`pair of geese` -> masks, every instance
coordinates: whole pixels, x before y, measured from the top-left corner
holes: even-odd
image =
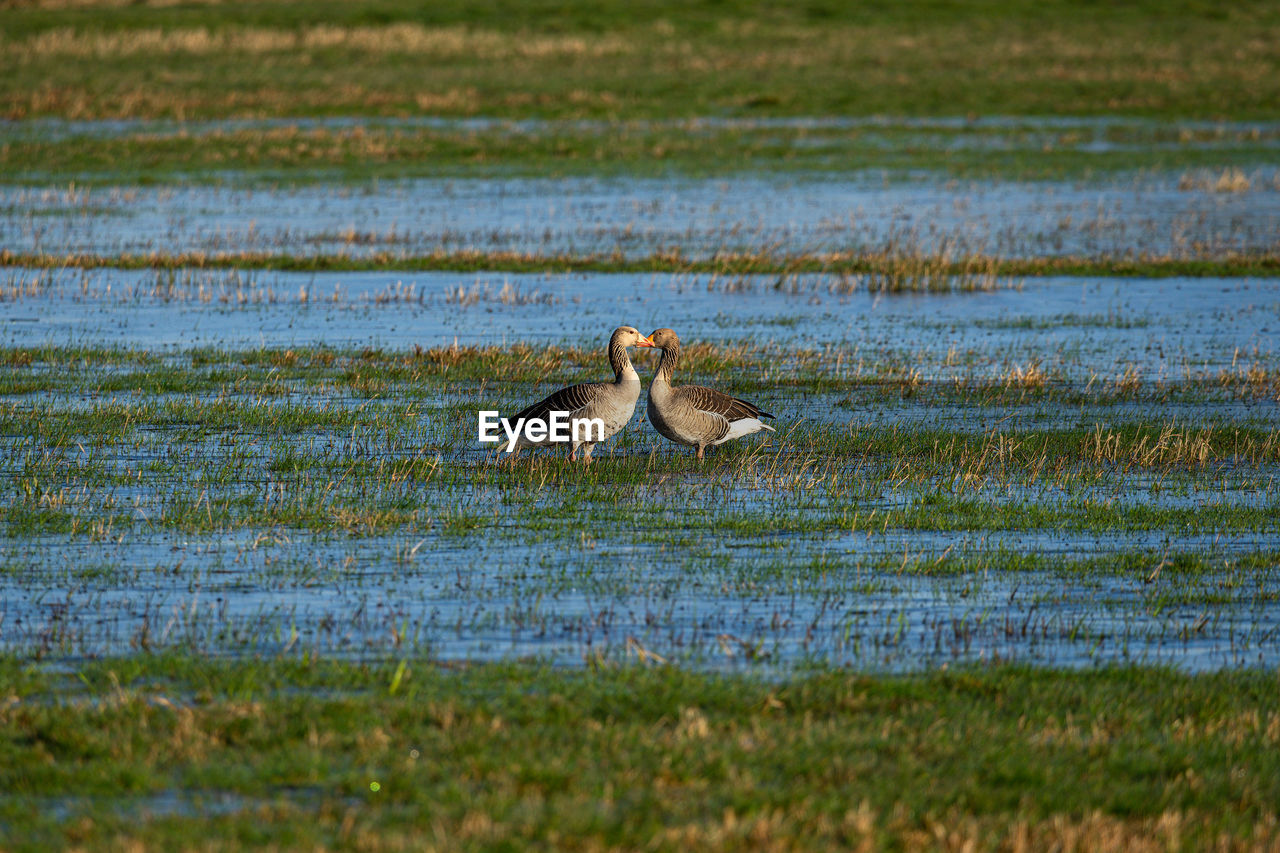
[[[649,420],[660,434],[676,443],[696,448],[697,459],[702,460],[706,448],[763,430],[775,431],[760,419],[775,417],[752,403],[703,386],[672,386],[671,379],[680,357],[680,343],[677,334],[669,328],[658,329],[646,338],[635,327],[621,326],[612,333],[608,349],[608,357],[615,374],[614,382],[586,383],[563,388],[518,413],[511,421],[534,418],[547,420],[552,412],[567,411],[570,418],[599,418],[605,426],[601,442],[621,430],[631,419],[640,394],[640,381],[627,353],[630,347],[655,347],[662,349],[663,355],[649,390],[647,410]],[[583,462],[590,465],[594,442],[575,441],[569,458],[574,461],[580,446],[584,449]],[[514,450],[517,455],[521,448],[545,445],[550,441],[531,441],[522,434]]]

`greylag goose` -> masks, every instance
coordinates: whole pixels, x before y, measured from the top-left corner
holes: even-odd
[[[598,419],[603,423],[603,435],[597,429],[572,434],[571,461],[576,458],[579,448],[583,448],[583,463],[591,464],[593,445],[619,432],[632,418],[640,393],[640,381],[627,352],[629,347],[653,347],[653,343],[633,327],[620,325],[612,334],[608,349],[608,357],[615,374],[614,382],[583,383],[563,388],[524,409],[508,420],[519,429],[520,422],[536,419],[549,422],[554,413],[567,413],[568,421]],[[553,442],[551,436],[534,441],[522,430],[513,447],[513,460],[523,447],[545,446]]]
[[[775,418],[772,414],[763,411],[755,404],[707,387],[692,385],[677,387],[671,385],[672,375],[679,362],[680,344],[677,334],[669,328],[654,330],[649,337],[653,346],[662,348],[663,354],[648,393],[647,411],[650,422],[661,435],[677,443],[695,447],[697,458],[702,461],[706,446],[713,446],[763,430],[773,432],[774,428],[763,422],[760,418]]]

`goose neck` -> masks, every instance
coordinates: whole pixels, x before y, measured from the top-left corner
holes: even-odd
[[[669,384],[680,359],[680,348],[678,343],[673,343],[663,347],[663,353],[655,377],[655,381],[661,381]]]
[[[638,381],[638,375],[630,361],[626,346],[617,341],[610,341],[609,356],[610,364],[615,373],[615,382],[619,383],[630,380]]]

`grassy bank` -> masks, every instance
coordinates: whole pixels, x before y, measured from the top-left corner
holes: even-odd
[[[1001,667],[881,678],[826,671],[777,683],[638,666],[569,672],[532,665],[479,666],[447,671],[420,659],[372,666],[278,658],[227,663],[191,657],[140,657],[76,664],[58,673],[1,660],[0,837],[8,849],[167,847],[211,848],[266,843],[280,848],[439,849],[784,849],[1075,846],[1112,849],[1265,848],[1276,843],[1280,769],[1275,673],[1251,671],[1195,676],[1142,667],[1066,673]]]
[[[59,116],[70,118],[355,115],[541,116],[570,118],[735,115],[1088,115],[1108,113],[1170,117],[1274,119],[1280,115],[1280,14],[1272,3],[1250,2],[1221,7],[1192,2],[1139,2],[1110,6],[981,0],[852,6],[834,2],[792,4],[738,0],[713,4],[649,2],[626,7],[598,2],[455,2],[408,4],[379,0],[329,2],[146,4],[8,4],[0,47],[0,111],[12,118]]]
[[[386,251],[304,255],[251,252],[151,252],[143,254],[29,253],[0,250],[0,267],[40,270],[108,268],[157,271],[156,288],[174,290],[184,287],[184,273],[194,270],[258,270],[288,272],[420,272],[443,271],[531,273],[685,273],[729,277],[708,284],[728,291],[772,287],[789,292],[813,288],[836,294],[858,292],[972,292],[1017,287],[1020,278],[1048,276],[1187,277],[1280,276],[1280,255],[1269,253],[1225,253],[1208,251],[1204,257],[1141,255],[1121,257],[1071,257],[1002,258],[997,256],[932,253],[892,249],[844,252],[799,252],[717,253],[711,258],[687,257],[678,250],[633,257],[620,254],[560,254],[470,250],[409,254]],[[0,284],[0,299],[7,290],[39,292],[47,287],[36,277]],[[799,282],[793,276],[822,274],[819,281]],[[772,280],[746,280],[743,276],[778,276]]]
[[[493,177],[607,175],[703,177],[758,172],[910,175],[924,170],[959,179],[1062,180],[1141,172],[1171,173],[1189,188],[1234,192],[1275,189],[1275,174],[1257,168],[1275,160],[1277,129],[1253,125],[1153,124],[1130,118],[1122,122],[1041,124],[1029,119],[989,123],[939,122],[922,126],[909,120],[783,122],[762,120],[610,121],[578,123],[572,120],[418,124],[413,121],[372,123],[348,117],[324,122],[277,120],[232,125],[172,123],[50,127],[41,135],[14,125],[0,150],[0,165],[10,182],[40,183],[275,182],[358,181],[423,177]]]

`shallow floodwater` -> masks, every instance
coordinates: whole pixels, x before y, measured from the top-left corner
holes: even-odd
[[[173,647],[230,655],[307,651],[355,657],[388,657],[412,648],[446,660],[538,657],[573,666],[592,659],[664,659],[700,667],[790,671],[813,663],[896,670],[996,659],[1069,666],[1151,661],[1188,669],[1280,665],[1280,578],[1277,475],[1280,461],[1227,459],[1154,473],[1121,467],[1052,484],[988,486],[977,498],[998,510],[1020,506],[1202,512],[1185,525],[964,530],[879,527],[871,514],[920,502],[951,483],[945,470],[932,482],[840,494],[864,519],[863,527],[763,533],[746,523],[699,528],[693,515],[727,507],[729,514],[822,512],[834,498],[816,486],[718,482],[716,472],[680,475],[677,454],[638,417],[601,457],[650,459],[645,495],[676,504],[648,529],[619,529],[589,513],[536,526],[538,508],[569,502],[551,482],[552,499],[477,486],[466,477],[491,463],[469,440],[439,450],[434,463],[460,474],[450,492],[429,480],[398,484],[412,505],[435,513],[428,522],[373,534],[254,525],[194,536],[150,522],[189,498],[232,495],[251,513],[317,483],[288,474],[291,456],[316,451],[336,469],[416,460],[436,437],[432,420],[476,398],[456,385],[353,397],[350,387],[301,386],[256,404],[417,414],[407,438],[316,429],[286,437],[190,422],[126,432],[126,439],[0,434],[0,498],[33,510],[0,530],[0,648],[65,658]],[[181,362],[190,348],[385,350],[512,343],[601,345],[617,324],[676,328],[685,341],[770,348],[783,378],[798,349],[838,362],[829,391],[769,390],[770,366],[757,379],[780,428],[759,458],[801,453],[799,425],[969,432],[1128,427],[1271,431],[1280,428],[1280,281],[1273,278],[1053,278],[998,281],[977,292],[877,294],[858,276],[729,276],[653,274],[281,273],[258,270],[0,270],[0,346],[136,349]],[[353,185],[0,188],[0,246],[13,252],[389,254],[463,250],[705,257],[724,251],[792,253],[859,250],[986,252],[1006,257],[1078,255],[1218,257],[1231,252],[1276,251],[1280,233],[1280,183],[1273,165],[1224,183],[1220,170],[1061,182],[949,181],[934,175],[748,176],[730,179],[416,180]],[[886,399],[875,380],[1003,382],[1031,371],[1085,392],[1104,385],[1151,389],[1184,380],[1222,380],[1224,390],[1064,403],[1056,396],[949,404],[944,394]],[[0,421],[17,413],[83,414],[145,402],[202,405],[251,395],[231,381],[215,393],[126,391],[108,400],[88,386],[0,394]],[[1105,123],[1033,121],[1018,129],[1017,145],[1039,144],[1067,129],[1101,152],[1121,150],[1128,131]],[[948,556],[970,567],[1007,553],[1038,556],[1074,570],[927,570]],[[126,126],[35,123],[0,127],[0,137],[133,132]],[[922,145],[1001,144],[1002,136],[958,138],[952,121],[917,126]],[[74,515],[76,533],[41,532],[42,513]],[[1203,557],[1207,568],[1175,572],[1165,557]],[[0,370],[57,370],[17,355]],[[1270,145],[1277,127],[1231,128],[1226,141],[1253,130]],[[1138,558],[1139,570],[1108,569],[1109,556]],[[548,389],[519,386],[501,392],[523,398]],[[1227,524],[1233,513],[1252,513],[1253,526]],[[109,362],[83,375],[134,368]],[[859,462],[893,471],[894,459]],[[359,488],[391,488],[370,476]],[[647,377],[653,358],[635,357]]]
[[[0,243],[13,252],[78,253],[228,253],[404,255],[465,250],[641,256],[678,249],[686,258],[703,258],[722,252],[826,252],[895,247],[925,252],[982,253],[1013,258],[1053,255],[1197,257],[1275,249],[1280,231],[1280,172],[1262,167],[1250,173],[1247,191],[1219,191],[1213,175],[1173,177],[1121,177],[1098,182],[941,181],[928,176],[903,179],[882,174],[698,179],[596,179],[422,180],[269,188],[226,186],[109,187],[88,189],[0,187]]]
[[[118,653],[174,645],[221,654],[269,653],[291,648],[360,657],[415,647],[447,660],[537,656],[568,664],[598,655],[615,660],[647,653],[715,668],[752,664],[786,668],[806,661],[897,670],[957,661],[1008,660],[1060,665],[1130,662],[1165,663],[1193,669],[1280,664],[1279,568],[1246,577],[1229,571],[1188,578],[983,572],[938,577],[862,569],[834,561],[885,548],[886,541],[797,541],[770,561],[725,558],[701,567],[666,567],[661,547],[634,546],[564,554],[549,564],[545,548],[505,542],[420,545],[409,538],[320,538],[278,531],[266,535],[205,537],[161,536],[119,543],[28,542],[17,545],[9,559],[28,564],[29,578],[0,577],[5,645],[73,655]],[[1124,545],[1144,545],[1155,537],[950,535],[926,537],[896,533],[906,548],[1051,548],[1070,554],[1100,554]],[[1273,535],[1232,542],[1166,541],[1164,547],[1204,547],[1227,560],[1233,552],[1280,544]],[[830,570],[812,569],[815,559],[833,561]]]
[[[873,370],[876,365],[909,365],[926,378],[987,377],[1033,363],[1056,379],[1111,378],[1128,370],[1144,380],[1175,380],[1255,363],[1273,364],[1280,339],[1280,282],[1275,279],[1034,278],[979,292],[944,294],[880,294],[868,292],[858,277],[800,276],[717,277],[662,274],[297,273],[204,271],[30,270],[0,270],[0,293],[6,292],[0,342],[8,346],[89,345],[158,350],[204,346],[237,348],[318,346],[405,349],[461,344],[500,344],[512,341],[601,344],[618,324],[675,328],[685,341],[744,342],[781,347],[834,347],[851,370]]]
[[[670,660],[701,667],[787,670],[810,663],[901,670],[958,662],[1010,660],[1049,665],[1155,662],[1191,669],[1280,664],[1280,565],[1242,571],[1234,562],[1250,555],[1280,553],[1280,531],[1272,521],[1246,533],[1165,528],[1099,533],[1082,530],[866,530],[754,535],[748,530],[696,538],[692,544],[654,544],[661,531],[613,530],[592,520],[573,538],[530,531],[493,489],[460,495],[459,505],[498,522],[481,535],[428,527],[391,534],[319,534],[276,527],[195,536],[147,528],[145,520],[164,516],[167,490],[118,484],[69,494],[91,518],[102,501],[132,514],[139,527],[79,536],[10,536],[0,568],[0,644],[56,657],[121,653],[174,646],[230,655],[305,650],[355,657],[386,656],[413,647],[445,660],[537,657],[572,665],[592,658]],[[988,292],[891,296],[835,291],[825,278],[719,280],[673,275],[484,276],[438,273],[396,278],[389,274],[192,273],[159,287],[156,273],[19,270],[5,308],[5,344],[115,345],[180,356],[185,347],[379,346],[390,349],[509,341],[601,343],[615,322],[675,326],[687,339],[827,349],[850,363],[849,387],[817,394],[763,393],[784,431],[803,421],[903,429],[1072,429],[1091,424],[1280,427],[1276,396],[1073,406],[1037,401],[953,406],[867,395],[857,381],[888,365],[908,365],[932,381],[1001,376],[1013,365],[1035,364],[1082,387],[1132,374],[1148,384],[1253,367],[1275,372],[1280,285],[1269,279],[1038,279]],[[210,435],[181,443],[157,429],[108,453],[65,446],[53,450],[69,462],[93,461],[115,473],[184,461],[172,485],[195,495],[226,465],[235,466],[234,494],[274,499],[274,461],[327,441],[332,459],[345,459],[344,436]],[[1222,464],[1172,477],[1131,474],[1062,489],[1009,487],[980,495],[994,507],[1029,503],[1050,508],[1083,501],[1127,507],[1265,511],[1278,505],[1276,464]],[[933,574],[884,567],[1011,552],[1067,561],[1099,559],[1098,568],[1084,572],[974,570]],[[717,485],[713,476],[685,480],[682,490],[743,510],[785,511],[793,499],[821,509],[816,493],[783,494]],[[73,390],[12,395],[9,404],[88,412],[109,401]],[[314,388],[287,397],[291,405],[404,410],[405,401],[347,397]],[[35,446],[30,436],[8,435],[4,473],[17,483]],[[1204,554],[1216,568],[1188,574],[1160,571],[1164,554]],[[658,471],[676,454],[636,422],[640,445],[619,452],[654,456]],[[459,442],[438,464],[473,469],[489,464],[473,443]],[[862,499],[863,514],[917,501],[921,493],[908,489]],[[1139,552],[1149,557],[1135,573],[1107,571],[1107,555]],[[688,496],[670,521],[676,532],[700,499]],[[457,404],[460,389],[452,388],[425,406]],[[153,400],[209,401],[195,394],[156,395]],[[798,451],[783,438],[770,453]],[[421,485],[421,503],[433,500],[431,484]],[[391,462],[409,450],[382,450]]]

